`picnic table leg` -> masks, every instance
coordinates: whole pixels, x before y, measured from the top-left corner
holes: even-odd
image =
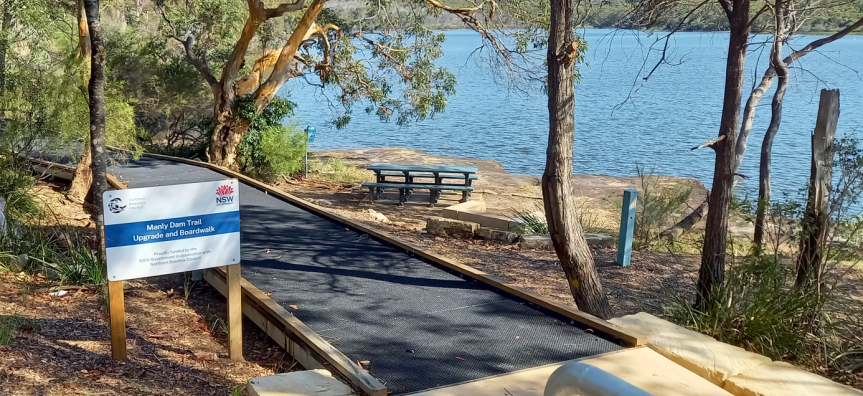
[[[430,189],[430,195],[433,196],[433,203],[436,203],[439,199],[442,193],[442,190],[437,190],[431,191]],[[433,173],[435,177],[435,184],[438,185],[443,184],[439,172],[433,172]]]
[[[385,178],[385,176],[381,175],[381,171],[379,170],[375,170],[376,176],[376,183],[380,183],[384,182]],[[379,199],[383,192],[383,189],[375,186],[374,191],[375,199]]]
[[[437,199],[436,197],[440,190],[431,190],[428,192],[430,192],[429,196],[430,198],[429,207],[434,209]]]
[[[400,188],[399,191],[399,206],[404,206],[407,200],[406,191],[408,189]]]
[[[408,184],[412,184],[413,182],[413,177],[410,176],[409,171],[403,171],[404,175],[405,183]],[[405,192],[405,202],[409,199],[412,194],[413,190],[414,189],[407,189]]]
[[[376,188],[374,187],[369,187],[369,194],[370,202],[373,203],[377,197],[376,196]]]

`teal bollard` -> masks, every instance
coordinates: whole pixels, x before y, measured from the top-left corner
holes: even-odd
[[[636,212],[637,204],[637,190],[624,190],[623,199],[617,257],[617,263],[623,267],[630,265],[632,247],[633,235]]]

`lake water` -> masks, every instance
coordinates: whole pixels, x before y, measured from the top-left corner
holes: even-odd
[[[682,64],[661,66],[645,84],[639,75],[652,38],[643,33],[588,29],[581,32],[590,45],[585,64],[579,65],[582,76],[576,87],[575,173],[635,176],[637,163],[642,163],[662,174],[694,178],[711,185],[714,153],[708,149],[688,151],[692,147],[717,136],[722,101],[727,33],[677,33],[671,49],[673,60]],[[350,125],[338,131],[329,122],[334,116],[322,96],[298,78],[283,87],[298,104],[297,113],[299,125],[314,125],[318,133],[311,150],[350,149],[396,146],[425,150],[432,154],[497,160],[511,173],[542,175],[548,130],[547,102],[536,83],[531,94],[509,90],[482,59],[468,57],[481,42],[473,31],[448,31],[444,57],[439,62],[458,76],[457,95],[451,97],[445,112],[430,119],[405,126],[384,122],[356,107]],[[784,192],[795,194],[806,184],[809,172],[810,133],[815,124],[820,88],[841,90],[841,113],[837,135],[863,136],[863,73],[863,41],[863,36],[850,36],[825,46],[796,62],[785,101],[782,126],[774,144],[773,175],[774,197]],[[752,177],[741,184],[743,190],[757,191],[758,150],[770,117],[771,90],[762,98],[740,173]],[[755,78],[759,82],[767,63],[769,49],[754,45],[749,56],[745,100]],[[797,36],[790,47],[798,49],[818,36]],[[770,37],[758,36],[752,42],[767,42]],[[636,83],[638,90],[621,106]]]

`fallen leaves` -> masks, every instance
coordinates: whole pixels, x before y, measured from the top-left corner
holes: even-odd
[[[218,360],[218,354],[213,352],[197,352],[195,353],[194,354],[195,360],[200,362],[205,361],[213,361]]]
[[[275,291],[276,290],[269,290],[271,291],[264,292],[267,296],[271,296]]]
[[[462,361],[466,360],[464,358],[457,356],[455,356],[455,359],[457,359]]]
[[[296,305],[291,304],[293,305],[289,305],[289,307],[295,310],[299,309],[298,308],[298,306]]]
[[[149,334],[145,337],[147,338],[154,339],[167,339],[176,338],[180,336],[180,332],[173,332],[175,333],[154,334]]]

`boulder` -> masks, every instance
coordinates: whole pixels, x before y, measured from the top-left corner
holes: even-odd
[[[376,211],[372,209],[368,209],[367,212],[371,217],[377,221],[384,223],[389,223],[389,219],[383,214]]]
[[[687,329],[644,312],[635,314],[609,320],[610,322],[632,334],[640,334],[647,337],[649,347],[669,359],[719,386],[723,386],[728,379],[755,367],[771,363],[771,358],[747,351],[741,348],[717,341],[711,337]]]
[[[476,223],[451,219],[440,217],[432,217],[427,221],[426,228],[427,233],[434,236],[443,237],[449,236],[459,238],[472,238],[480,227],[480,225]]]
[[[519,235],[515,233],[503,230],[492,228],[482,227],[476,232],[476,236],[489,240],[509,244],[515,243],[519,239]]]
[[[519,238],[520,247],[524,248],[541,249],[553,249],[553,244],[551,239],[548,234],[522,234]]]
[[[614,237],[609,235],[601,234],[584,234],[587,241],[588,245],[592,246],[607,247],[614,247]]]
[[[816,395],[845,396],[863,396],[863,392],[844,385],[839,384],[821,376],[799,369],[788,363],[782,362],[773,362],[752,368],[739,375],[730,378],[725,382],[724,389],[737,396],[793,396]]]

